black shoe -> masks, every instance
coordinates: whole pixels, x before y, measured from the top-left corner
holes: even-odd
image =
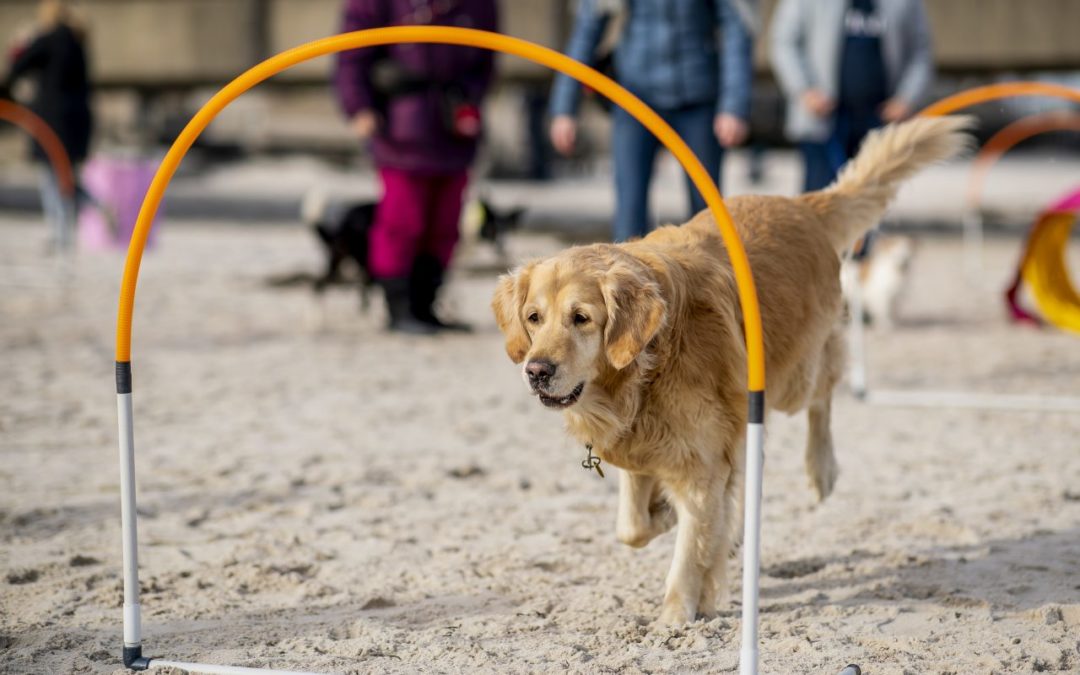
[[[389,320],[387,328],[393,332],[412,335],[433,335],[438,331],[438,327],[422,321],[412,314],[410,305],[409,280],[404,278],[380,279],[379,284],[384,289]]]
[[[415,259],[410,278],[410,305],[413,315],[420,321],[441,330],[463,332],[472,332],[471,325],[461,322],[447,322],[440,319],[434,312],[434,305],[438,292],[443,283],[444,271],[438,260],[432,256],[426,254],[422,254]]]

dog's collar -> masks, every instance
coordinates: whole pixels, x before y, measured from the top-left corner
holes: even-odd
[[[602,460],[597,456],[593,454],[593,446],[590,444],[586,444],[587,456],[581,463],[582,468],[586,470],[595,470],[601,478],[604,478],[604,473],[600,465]]]

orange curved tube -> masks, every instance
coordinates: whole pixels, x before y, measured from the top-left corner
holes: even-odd
[[[938,116],[952,113],[971,106],[1003,98],[1018,96],[1043,96],[1070,100],[1080,103],[1080,89],[1048,83],[1020,81],[994,84],[972,88],[944,98],[923,109],[919,114],[929,116]]]
[[[56,174],[60,189],[65,196],[73,197],[75,193],[75,182],[74,173],[70,159],[61,141],[52,128],[40,117],[25,107],[8,100],[0,99],[0,118],[9,121],[22,129],[32,137],[43,149],[54,173]]]
[[[704,198],[716,221],[730,258],[738,286],[746,333],[748,389],[753,392],[763,391],[765,383],[765,359],[759,303],[747,255],[719,192],[695,154],[670,126],[642,101],[612,80],[593,69],[554,50],[520,39],[481,30],[436,26],[399,26],[346,33],[314,41],[271,57],[240,75],[223,88],[201,108],[182,131],[160,164],[142,204],[130,242],[121,284],[116,335],[116,362],[130,362],[133,304],[141,258],[153,220],[165,191],[181,160],[198,136],[222,109],[253,86],[294,65],[321,56],[346,50],[400,43],[438,43],[477,47],[514,55],[540,64],[574,78],[608,98],[628,112],[655,135],[678,160]]]
[[[1005,153],[1018,144],[1034,136],[1048,132],[1065,130],[1080,131],[1080,114],[1061,111],[1055,111],[1048,113],[1039,113],[1027,116],[1013,122],[998,131],[984,144],[975,158],[966,194],[966,199],[970,209],[976,209],[981,199],[982,189],[987,175],[992,167]]]

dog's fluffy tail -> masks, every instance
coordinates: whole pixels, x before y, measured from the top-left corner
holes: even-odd
[[[316,226],[324,222],[330,203],[329,196],[324,188],[318,187],[313,187],[305,193],[300,206],[300,214],[303,223],[310,226]]]
[[[945,116],[932,118],[917,118],[906,122],[890,125],[869,134],[857,154],[844,168],[835,182],[824,190],[804,195],[802,199],[820,215],[829,228],[828,236],[836,251],[841,254],[879,221],[902,182],[926,166],[952,158],[968,148],[973,140],[967,132],[974,124],[974,118],[967,116]]]

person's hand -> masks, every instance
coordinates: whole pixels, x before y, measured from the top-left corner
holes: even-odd
[[[825,93],[816,89],[809,89],[802,94],[802,104],[815,115],[819,117],[826,117],[832,112],[835,106],[835,102]]]
[[[910,117],[913,111],[910,105],[906,102],[898,98],[890,98],[884,104],[881,109],[880,114],[883,121],[887,123],[897,122]]]
[[[362,141],[368,140],[375,132],[378,124],[378,120],[375,111],[368,109],[360,111],[354,115],[350,121],[350,126],[354,134]]]
[[[714,132],[718,140],[723,147],[733,147],[742,144],[747,138],[749,129],[746,121],[734,115],[727,113],[719,113],[714,119]]]
[[[577,128],[577,121],[573,116],[567,115],[558,115],[553,118],[550,127],[550,136],[551,142],[556,151],[565,156],[570,156],[573,152],[576,144]]]

